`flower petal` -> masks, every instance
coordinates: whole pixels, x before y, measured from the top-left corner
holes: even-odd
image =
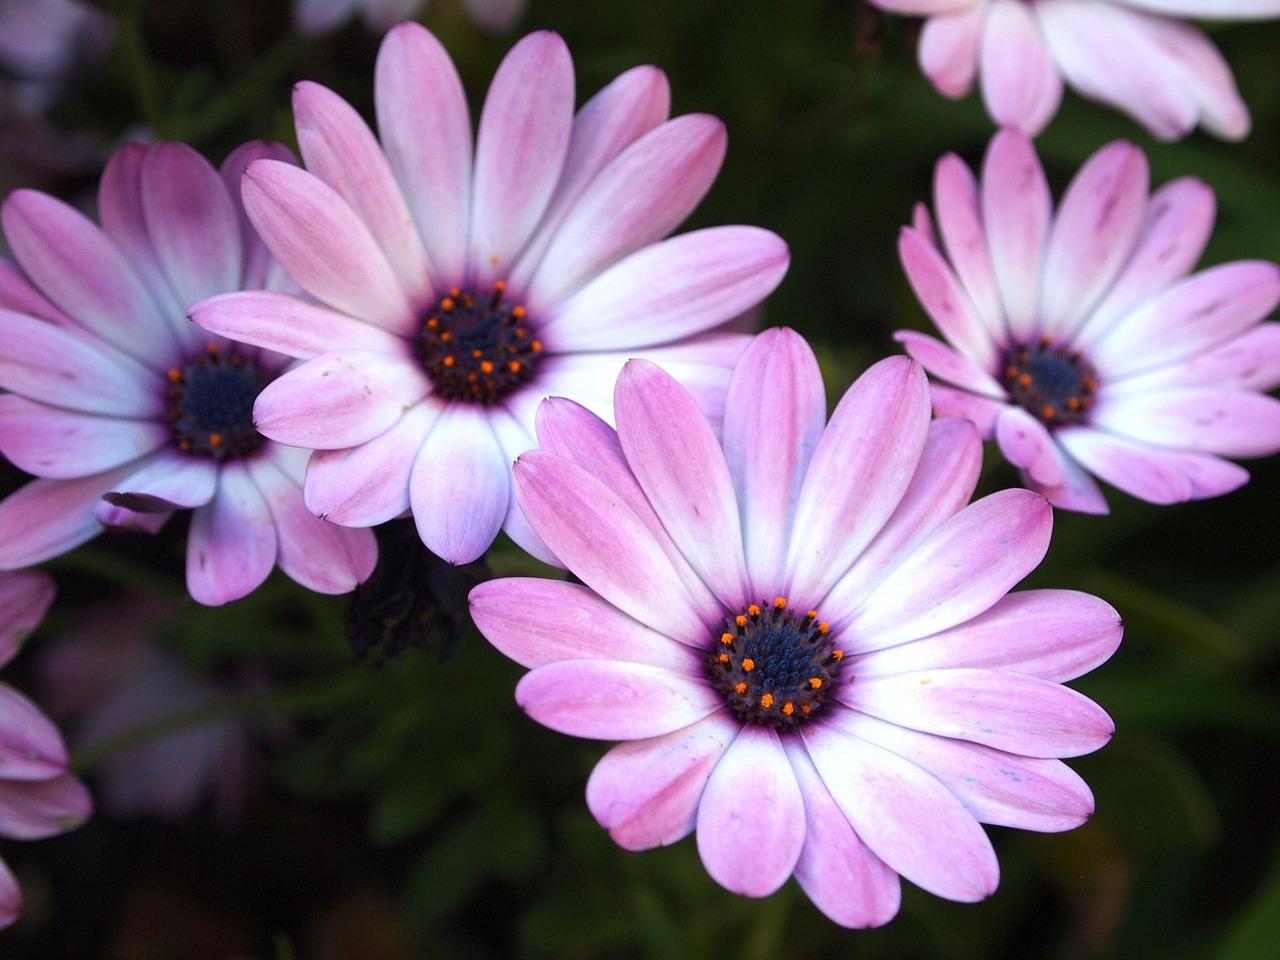
[[[948,341],[979,368],[994,369],[997,363],[997,347],[987,327],[978,316],[967,292],[935,246],[911,227],[904,227],[900,233],[898,247],[901,261],[914,291],[925,309]]]
[[[1250,391],[1269,391],[1280,383],[1280,323],[1263,323],[1185,360],[1117,380],[1108,380],[1107,395],[1137,394],[1172,388],[1212,387]]]
[[[953,153],[940,159],[935,169],[934,184],[934,199],[940,233],[953,269],[967,293],[978,318],[996,344],[1004,344],[1007,335],[1000,296],[982,217],[981,198],[976,179],[967,165]]]
[[[29,699],[5,684],[0,684],[0,764],[4,768],[5,779],[20,781],[44,781],[64,773],[68,762],[68,756],[59,731]]]
[[[250,163],[258,159],[272,159],[297,165],[297,158],[290,149],[279,143],[259,141],[247,141],[231,151],[220,166],[219,173],[235,208],[244,253],[244,267],[240,288],[246,290],[266,289],[294,293],[300,289],[283,271],[254,228],[240,199],[243,174]]]
[[[1097,484],[1089,474],[1071,458],[1063,456],[1063,465],[1066,478],[1062,485],[1055,487],[1046,487],[1039,485],[1024,475],[1023,480],[1029,487],[1047,498],[1055,507],[1098,515],[1106,515],[1109,511],[1106,501]]]
[[[995,424],[995,436],[1001,452],[1013,465],[1022,469],[1034,481],[1045,486],[1054,487],[1061,485],[1065,480],[1065,469],[1062,456],[1052,436],[1041,421],[1020,407],[1010,405],[1002,410]]]
[[[1000,126],[1015,129],[1031,137],[1039,134],[1057,111],[1062,95],[1062,78],[1043,37],[1033,8],[1016,0],[994,0],[988,5],[980,52],[980,69],[983,100],[991,116]]]
[[[1267,456],[1280,450],[1280,402],[1269,396],[1245,391],[1205,389],[1181,389],[1156,392],[1137,396],[1109,397],[1095,406],[1092,418],[1093,425],[1145,443],[1191,451],[1238,457]]]
[[[63,833],[78,826],[88,818],[93,808],[92,798],[83,784],[70,773],[64,773],[49,780],[21,781],[6,778],[0,781],[0,834],[8,838],[24,840],[35,840]]]
[[[1003,402],[1006,398],[1005,391],[991,375],[974,364],[970,358],[959,353],[931,336],[913,331],[904,330],[895,332],[894,338],[905,347],[909,355],[918,362],[931,374],[969,392]]]
[[[163,511],[178,508],[190,508],[204,505],[214,498],[221,468],[211,459],[187,455],[171,447],[139,462],[133,471],[120,479],[112,491],[104,495],[104,499],[114,502],[121,500],[157,501],[148,506]],[[140,509],[125,503],[118,503],[131,509]]]
[[[1011,129],[1003,129],[994,136],[986,153],[982,173],[982,209],[993,265],[999,286],[1010,335],[1016,340],[1025,341],[1036,332],[1041,269],[1052,218],[1052,199],[1044,172],[1031,142],[1026,136]]]
[[[983,4],[972,4],[965,8],[929,16],[921,30],[917,54],[922,71],[940,92],[949,97],[962,97],[972,89],[978,70],[979,48],[986,11]]]
[[[127,464],[112,471],[71,480],[35,480],[25,485],[0,502],[0,528],[6,532],[0,540],[0,570],[10,570],[29,566],[59,555],[83,543],[102,532],[103,527],[95,517],[94,510],[103,495],[121,479],[137,469],[137,464]]]
[[[0,395],[0,452],[22,470],[37,476],[61,479],[84,476],[113,468],[149,453],[171,439],[171,432],[166,425],[154,421],[123,419],[71,412],[31,401],[15,394]]]
[[[1010,407],[1008,401],[979,396],[964,390],[956,390],[933,382],[930,386],[933,411],[936,418],[957,417],[973,422],[984,439],[993,439],[997,418]]]
[[[216,606],[244,597],[262,584],[276,563],[278,536],[270,511],[243,463],[231,462],[219,469],[217,492],[210,503],[194,511],[189,532],[187,555],[187,587],[192,597],[199,603]]]
[[[1239,466],[1210,455],[1181,452],[1147,445],[1096,430],[1080,429],[1061,432],[1059,439],[1070,455],[1096,476],[1131,495],[1152,503],[1167,504],[1230,492],[1248,482],[1248,472]]]
[[[45,573],[33,571],[20,571],[0,576],[0,667],[10,661],[27,637],[43,620],[54,599],[55,589],[53,580]]]

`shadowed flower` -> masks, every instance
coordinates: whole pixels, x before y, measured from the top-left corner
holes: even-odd
[[[62,833],[79,826],[92,812],[92,801],[85,787],[67,770],[68,756],[59,732],[33,703],[10,687],[0,683],[0,836],[23,840],[38,839]],[[0,574],[0,667],[12,660],[25,636],[39,624],[53,599],[53,582],[42,573],[24,572]],[[22,910],[22,897],[13,875],[0,859],[0,928],[12,924]]]
[[[778,284],[790,260],[784,243],[769,231],[741,226],[704,229],[657,242],[686,218],[714,181],[726,148],[723,124],[708,115],[686,115],[669,121],[669,88],[661,71],[643,66],[621,75],[574,114],[574,68],[562,38],[546,31],[525,36],[503,61],[488,92],[473,153],[469,114],[458,74],[438,40],[412,22],[393,28],[382,44],[376,67],[375,95],[382,145],[348,103],[314,83],[298,84],[293,102],[299,142],[308,171],[270,160],[250,165],[242,190],[249,216],[290,275],[325,306],[273,294],[234,294],[198,304],[191,316],[209,330],[308,360],[266,388],[255,403],[254,421],[267,437],[315,450],[306,475],[305,498],[312,511],[342,525],[371,526],[411,510],[426,546],[449,562],[464,563],[481,556],[502,527],[531,549],[538,549],[511,498],[510,463],[532,445],[536,405],[547,394],[573,397],[608,419],[614,382],[624,360],[637,355],[657,360],[696,390],[707,411],[717,419],[730,369],[748,338],[709,330],[754,306]]]
[[[1221,456],[1258,457],[1280,450],[1280,402],[1259,392],[1280,384],[1280,325],[1260,322],[1280,302],[1280,267],[1263,261],[1230,262],[1187,277],[1208,240],[1214,219],[1214,197],[1208,186],[1190,177],[1173,181],[1149,196],[1145,155],[1130,143],[1114,142],[1096,153],[1073,179],[1055,216],[1046,178],[1030,141],[1013,131],[998,132],[985,157],[980,188],[965,163],[950,154],[936,167],[935,204],[940,242],[922,204],[899,240],[901,260],[917,296],[951,346],[918,332],[899,332],[896,337],[929,372],[951,386],[933,386],[935,412],[969,417],[1022,473],[1024,482],[1061,507],[1092,513],[1107,513],[1107,504],[1090,473],[1135,496],[1157,504],[1217,496],[1243,485],[1249,473]]]
[[[714,880],[740,895],[768,896],[793,875],[821,911],[847,927],[887,923],[899,909],[899,875],[942,897],[975,902],[996,889],[999,865],[980,822],[1053,832],[1078,826],[1092,811],[1092,793],[1059,759],[1094,751],[1109,739],[1113,724],[1093,702],[1060,684],[1105,661],[1121,638],[1117,613],[1093,596],[1057,589],[1006,593],[1038,564],[1048,546],[1052,511],[1044,498],[1025,490],[1003,491],[967,506],[978,476],[982,446],[971,423],[951,418],[930,422],[928,384],[918,365],[904,357],[879,362],[852,386],[826,426],[823,383],[811,350],[795,332],[775,329],[758,336],[734,371],[725,405],[723,447],[688,392],[652,363],[627,364],[617,382],[617,433],[572,401],[548,399],[538,415],[539,450],[522,455],[515,468],[517,495],[531,525],[583,584],[528,578],[492,580],[471,591],[473,619],[491,643],[531,670],[517,685],[516,699],[536,721],[571,735],[625,741],[604,756],[589,779],[586,802],[599,822],[628,850],[675,842],[696,829],[699,855]]]
[[[306,34],[321,34],[334,30],[359,13],[365,26],[370,32],[383,33],[399,22],[418,16],[427,6],[428,0],[294,0],[294,17],[299,29]],[[524,11],[527,0],[462,0],[464,8],[474,23],[483,30],[499,34],[511,29]]]
[[[1036,136],[1058,111],[1064,81],[1085,97],[1111,105],[1133,116],[1157,137],[1170,141],[1184,136],[1199,124],[1218,137],[1241,139],[1250,131],[1249,112],[1238,94],[1229,66],[1205,33],[1178,18],[1187,17],[1220,20],[1253,20],[1280,16],[1280,0],[868,0],[887,11],[928,17],[919,41],[919,60],[924,73],[945,96],[960,97],[969,93],[980,74],[983,101],[995,122]]]
[[[289,363],[289,358],[205,333],[186,320],[186,308],[201,297],[241,287],[296,290],[254,235],[231,188],[247,162],[260,157],[288,158],[285,148],[250,142],[232,153],[220,174],[191,149],[172,143],[121,148],[106,167],[99,192],[100,228],[64,203],[36,191],[18,190],[6,200],[0,214],[17,266],[0,261],[0,386],[11,392],[0,397],[0,452],[37,479],[0,503],[0,570],[27,566],[70,550],[110,526],[134,526],[154,532],[176,509],[193,508],[187,558],[187,588],[201,603],[218,604],[244,596],[261,584],[276,564],[300,584],[325,593],[345,593],[371,572],[377,549],[370,531],[351,531],[318,520],[302,505],[301,482],[307,453],[269,441],[254,429],[251,417],[253,398]]]
[[[108,14],[91,4],[73,0],[0,0],[0,69],[14,77],[25,107],[30,110],[43,110],[53,99],[69,77],[101,59],[114,42],[116,30],[115,22]]]

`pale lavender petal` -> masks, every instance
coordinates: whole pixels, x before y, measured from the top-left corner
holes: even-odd
[[[922,305],[947,340],[963,355],[979,368],[993,369],[998,361],[997,347],[986,324],[980,319],[965,289],[935,246],[912,228],[906,227],[900,233],[898,246],[900,258],[911,285]]]
[[[466,260],[471,199],[472,133],[466,98],[459,76],[445,49],[431,33],[414,22],[392,27],[380,47],[375,66],[375,97],[377,120],[383,148],[408,203],[430,259],[433,275],[442,287],[466,281]]]
[[[92,812],[93,802],[89,792],[75,776],[69,773],[46,780],[26,781],[0,779],[0,836],[23,840],[35,840],[63,833],[81,825]]]
[[[511,29],[523,13],[526,7],[527,0],[463,0],[463,4],[473,22],[482,29],[492,33],[503,33]]]
[[[689,726],[657,738],[619,744],[607,753],[593,770],[586,787],[587,805],[597,820],[625,850],[642,850],[679,841],[694,829],[699,803],[708,779],[742,726],[723,708]]]
[[[1008,406],[1001,413],[995,424],[995,437],[1001,452],[1009,462],[1023,470],[1033,481],[1044,486],[1055,487],[1065,482],[1066,475],[1062,456],[1053,438],[1041,421],[1020,407]]]
[[[399,285],[389,263],[360,217],[335,190],[313,175],[289,163],[266,159],[253,162],[243,175],[242,196],[245,208],[260,236],[283,267],[309,294],[336,309],[403,335],[415,331],[419,322],[413,305]]]
[[[921,70],[941,93],[950,97],[962,97],[972,89],[978,70],[979,48],[986,11],[984,3],[975,3],[957,11],[930,16],[925,22],[920,34],[917,54]]]
[[[814,453],[796,507],[786,567],[789,572],[785,595],[798,607],[812,607],[848,569],[896,509],[916,469],[929,428],[929,385],[921,367],[906,358],[894,357],[876,363],[855,382],[838,405]]]
[[[249,164],[258,159],[272,159],[297,165],[297,159],[291,150],[279,143],[259,141],[249,141],[230,151],[220,166],[219,172],[235,209],[245,256],[241,288],[247,290],[267,289],[297,291],[297,286],[283,272],[251,223],[240,198],[242,177]]]
[[[1280,4],[1275,0],[1124,0],[1128,5],[1171,16],[1219,20],[1252,19],[1269,19],[1280,15]]]
[[[966,391],[1004,402],[1005,392],[998,382],[988,373],[974,364],[972,360],[932,337],[918,332],[905,330],[894,333],[894,339],[903,345],[910,356],[917,361],[931,374]]]
[[[610,660],[566,660],[539,666],[520,679],[515,692],[517,703],[536,721],[556,731],[585,738],[611,740],[632,740],[661,736],[691,725],[724,707],[724,699],[703,680],[649,665]]]
[[[262,434],[291,445],[316,449],[338,449],[359,445],[381,434],[430,391],[430,384],[420,365],[405,357],[395,357],[360,351],[326,353],[280,376],[266,387],[254,403],[254,425]]]
[[[292,579],[311,590],[326,594],[347,593],[369,577],[377,560],[377,545],[372,531],[367,529],[351,529],[321,520],[305,507],[300,483],[287,475],[270,457],[264,456],[247,463],[249,474],[267,506],[278,537],[278,566]]]
[[[1145,443],[1197,452],[1237,457],[1267,456],[1280,450],[1280,402],[1270,396],[1237,390],[1183,389],[1132,396],[1109,398],[1095,407],[1092,418],[1093,425]]]
[[[177,348],[172,328],[143,282],[119,250],[97,225],[69,205],[32,189],[13,191],[0,209],[5,235],[15,259],[32,282],[78,325],[139,359],[165,357],[158,362],[167,363],[167,355]]]
[[[1041,330],[1048,335],[1074,331],[1088,317],[1094,304],[1105,294],[1128,261],[1141,232],[1146,212],[1149,177],[1145,154],[1130,143],[1117,141],[1096,152],[1075,176],[1061,200],[1048,243],[1041,294]]]
[[[1029,590],[1008,594],[985,612],[957,626],[922,639],[846,659],[847,669],[861,679],[879,675],[953,668],[981,668],[1026,674],[1057,682],[1073,679],[1094,669],[1112,656],[1122,637],[1122,623],[1117,612],[1106,602],[1086,593],[1063,590]]]
[[[384,432],[356,447],[333,450],[319,450],[313,453],[308,465],[304,493],[306,506],[319,517],[346,526],[375,526],[410,510],[409,484],[413,463],[445,404],[437,398],[428,397],[409,409]]]
[[[731,892],[758,898],[774,893],[789,878],[798,861],[805,838],[805,808],[799,785],[776,731],[768,726],[746,724],[713,770],[698,805],[696,840],[699,853],[708,874]]]
[[[16,394],[0,394],[0,452],[22,470],[37,476],[62,479],[102,472],[149,453],[171,438],[171,432],[165,424],[147,420],[122,419],[70,412],[27,400]]]
[[[959,390],[933,383],[930,386],[932,406],[936,417],[959,417],[973,422],[984,439],[993,439],[996,421],[1003,412],[1009,408],[1008,401],[979,396],[964,390]]]
[[[1038,315],[1039,280],[1052,217],[1052,199],[1044,172],[1031,142],[1026,136],[1011,129],[1002,129],[993,138],[986,154],[982,172],[982,214],[1010,333],[1016,340],[1025,340],[1035,333]]]
[[[240,288],[244,258],[238,214],[219,174],[199,153],[182,143],[160,143],[149,148],[142,161],[140,185],[143,215],[154,254],[179,302],[186,306],[203,298]]]
[[[310,359],[331,351],[361,351],[397,356],[409,356],[412,351],[407,340],[381,328],[297,297],[268,291],[245,291],[224,294],[203,300],[191,307],[189,317],[204,329],[238,341],[302,359]]]
[[[31,315],[62,327],[75,327],[74,323],[33,286],[14,262],[0,256],[0,310]]]
[[[574,76],[571,56],[561,37],[546,30],[527,35],[513,47],[495,73],[482,110],[476,144],[469,250],[470,283],[485,289],[507,274],[546,210],[563,168],[572,127],[574,100]]]
[[[1134,496],[1152,503],[1168,504],[1231,492],[1246,483],[1250,474],[1243,468],[1208,454],[1197,454],[1150,446],[1096,430],[1082,428],[1062,431],[1058,439],[1073,458],[1097,477]]]
[[[792,519],[811,457],[826,424],[826,400],[817,360],[804,338],[788,328],[766,330],[750,342],[732,376],[725,401],[724,452],[737,495],[751,597],[765,597],[782,582]]]
[[[1007,337],[1000,294],[988,245],[986,229],[982,220],[981,197],[974,175],[967,165],[954,154],[949,154],[940,159],[935,169],[934,184],[934,199],[940,233],[953,269],[966,290],[975,313],[996,344],[1003,344]]]
[[[5,684],[0,684],[0,764],[3,768],[5,779],[22,781],[47,780],[65,772],[68,757],[59,731],[29,699]]]
[[[46,574],[34,571],[20,571],[0,576],[0,667],[12,659],[29,633],[39,626],[53,601],[55,593],[54,581]]]
[[[1024,475],[1022,480],[1032,489],[1044,496],[1057,508],[1104,516],[1109,510],[1106,500],[1096,482],[1082,467],[1069,457],[1063,456],[1063,465],[1066,476],[1064,483],[1056,487],[1045,487],[1037,484]]]
[[[112,498],[122,495],[128,498],[158,499],[160,509],[189,508],[204,505],[214,497],[221,467],[209,458],[186,455],[174,448],[169,448],[142,461],[139,468],[121,478],[108,496]]]
[[[361,117],[346,101],[320,84],[304,81],[295,86],[292,103],[300,150],[308,170],[336,191],[365,224],[409,300],[426,307],[432,296],[426,253],[407,206],[381,147]]]
[[[805,746],[828,791],[860,838],[887,866],[932,894],[969,903],[990,895],[998,884],[999,868],[991,844],[975,818],[944,785],[927,772],[891,752],[863,740],[840,733],[830,723],[814,724],[812,735],[805,737]]]
[[[844,640],[846,653],[879,649],[922,637],[956,625],[987,610],[1013,586],[1038,565],[1047,550],[1052,523],[1052,508],[1043,497],[1028,490],[1014,489],[997,492],[966,507],[935,530],[906,560],[887,576],[845,627],[849,636]]]
[[[1280,323],[1263,323],[1187,359],[1141,373],[1117,379],[1109,378],[1106,389],[1108,395],[1137,394],[1172,388],[1210,387],[1241,390],[1268,391],[1280,384]]]
[[[1083,780],[1058,759],[1019,756],[977,744],[945,738],[908,729],[869,716],[844,714],[852,719],[841,724],[842,728],[898,755],[929,772],[957,796],[978,822],[1044,832],[1059,832],[1080,826],[1095,809],[1091,792]]]
[[[1143,26],[1159,54],[1170,61],[1170,73],[1177,71],[1179,84],[1195,99],[1202,127],[1207,131],[1228,140],[1241,140],[1251,131],[1251,120],[1248,109],[1237,89],[1229,64],[1207,36],[1195,26],[1175,20],[1154,17],[1147,18]],[[1219,15],[1216,10],[1206,10],[1206,17],[1216,19]],[[1270,16],[1280,15],[1279,10]]]
[[[669,121],[636,140],[603,169],[583,191],[565,217],[529,285],[529,309],[536,314],[545,312],[607,267],[665,236],[689,215],[709,189],[721,165],[727,145],[724,125],[716,118],[704,115],[686,115]]]
[[[750,596],[744,554],[739,506],[723,449],[690,394],[655,364],[638,360],[627,363],[619,377],[614,397],[619,439],[631,469],[673,541],[698,574],[727,608],[737,608]]]
[[[514,469],[517,495],[523,512],[542,539],[576,576],[620,610],[673,638],[696,645],[704,638],[722,611],[698,606],[654,535],[621,498],[584,469],[561,457],[533,450],[520,458]]]
[[[465,404],[448,404],[440,413],[437,421],[425,437],[409,476],[409,496],[415,522],[426,547],[450,563],[458,564],[472,562],[487,550],[500,530],[511,499],[511,467],[492,432],[484,409]]]
[[[860,928],[880,926],[896,916],[901,900],[901,885],[898,875],[868,849],[837,805],[798,738],[786,738],[784,746],[804,799],[806,825],[804,846],[795,868],[795,878],[806,894],[826,916],[845,927]]]
[[[627,616],[582,585],[538,578],[506,578],[480,584],[471,591],[469,599],[471,615],[478,629],[498,650],[524,666],[532,668],[563,660],[599,659],[641,663],[694,677],[705,676],[706,654],[663,635]]]
[[[0,502],[0,527],[6,534],[0,541],[0,570],[10,570],[29,566],[59,555],[85,542],[104,529],[94,516],[94,509],[102,496],[122,478],[137,468],[132,463],[112,471],[75,480],[37,480],[30,482]]]
[[[193,512],[188,540],[187,561],[187,587],[194,600],[205,605],[220,605],[245,596],[262,584],[275,564],[278,545],[277,531],[269,510],[243,463],[230,462],[219,470],[217,493],[209,504]]]
[[[1114,733],[1114,725],[1103,710],[1082,694],[1054,682],[1010,672],[976,669],[947,669],[861,678],[840,688],[836,696],[855,710],[904,727],[976,743],[1028,757],[1066,757],[1087,754],[1103,746]]]
[[[779,284],[789,265],[788,246],[772,232],[753,227],[729,226],[695,231],[647,246],[604,271],[567,300],[549,310],[539,331],[550,351],[590,351],[643,348],[706,331],[759,303]]]
[[[1034,8],[1017,0],[994,0],[987,5],[985,24],[979,53],[982,95],[988,111],[997,124],[1034,136],[1041,132],[1056,112],[1061,101],[1063,86],[1061,76],[1038,25]]]

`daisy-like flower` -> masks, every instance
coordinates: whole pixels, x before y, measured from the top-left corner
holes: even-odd
[[[79,826],[92,812],[92,801],[85,787],[67,770],[68,756],[60,733],[32,702],[6,684],[0,684],[0,836],[23,840],[38,839],[62,833]],[[39,624],[55,596],[52,581],[43,574],[25,571],[0,574],[0,667],[9,662],[17,652],[25,636]],[[19,916],[22,906],[21,892],[11,872],[0,859],[0,927],[8,926]]]
[[[294,17],[299,29],[305,33],[315,35],[329,32],[339,27],[359,13],[366,28],[372,33],[384,33],[397,23],[418,16],[427,5],[428,0],[294,0]],[[527,0],[463,0],[463,6],[474,23],[482,29],[494,33],[500,33],[511,29],[524,11]]]
[[[0,452],[36,479],[0,503],[0,570],[28,566],[67,551],[113,525],[155,530],[177,509],[194,509],[188,543],[186,583],[195,600],[215,605],[244,596],[260,585],[276,564],[302,585],[326,593],[347,592],[368,575],[377,559],[371,532],[344,529],[319,520],[304,507],[300,489],[307,453],[267,440],[252,427],[253,398],[290,363],[287,357],[213,336],[186,320],[187,306],[214,293],[245,288],[296,290],[253,233],[233,190],[245,165],[257,157],[289,158],[286,149],[252,142],[231,153],[220,173],[188,146],[169,144],[123,147],[108,163],[99,190],[100,227],[53,197],[24,189],[8,197],[0,214],[17,266],[0,261],[0,385],[10,392],[0,397]]]
[[[979,76],[984,103],[995,122],[1034,136],[1043,130],[1059,108],[1064,81],[1082,95],[1127,112],[1160,139],[1181,139],[1199,124],[1217,136],[1232,140],[1246,137],[1251,124],[1248,110],[1238,94],[1229,66],[1205,34],[1179,17],[1250,21],[1280,16],[1280,0],[870,0],[876,6],[894,12],[928,17],[919,41],[918,54],[922,70],[942,94],[958,98],[970,92]]]
[[[724,125],[709,115],[668,118],[670,89],[662,72],[638,67],[617,78],[574,115],[574,74],[569,52],[559,36],[542,31],[521,39],[502,63],[486,97],[474,152],[462,84],[444,49],[428,30],[408,22],[389,32],[377,58],[375,94],[382,146],[350,105],[312,82],[298,85],[293,100],[299,143],[308,171],[269,160],[250,165],[242,189],[248,214],[284,268],[323,306],[273,294],[231,294],[196,306],[191,317],[209,330],[307,360],[266,388],[255,403],[254,421],[265,436],[314,449],[304,487],[308,507],[338,524],[375,525],[411,509],[425,545],[449,562],[465,563],[483,554],[502,527],[530,549],[539,549],[511,500],[510,463],[533,443],[535,407],[545,395],[569,396],[609,418],[613,383],[625,359],[638,355],[659,361],[696,389],[708,413],[717,418],[730,371],[748,337],[710,330],[760,302],[781,280],[790,259],[785,244],[770,231],[740,226],[705,229],[657,242],[684,219],[710,187],[725,153]]]
[[[1042,167],[1028,138],[1003,130],[990,143],[979,186],[964,162],[949,154],[936,167],[935,192],[938,237],[923,204],[916,209],[915,226],[902,229],[899,248],[908,279],[949,345],[921,333],[900,331],[896,337],[943,385],[933,386],[935,412],[970,417],[1022,473],[1024,481],[1062,508],[1105,514],[1108,505],[1090,473],[1137,497],[1158,504],[1222,495],[1247,482],[1248,472],[1221,457],[1257,457],[1280,451],[1280,402],[1259,392],[1280,385],[1280,325],[1259,322],[1280,302],[1280,267],[1260,260],[1228,263],[1188,276],[1212,232],[1214,197],[1207,185],[1190,177],[1173,181],[1148,197],[1148,168],[1143,152],[1126,142],[1114,142],[1093,155],[1068,187],[1056,215]]]
[[[767,896],[793,875],[821,911],[847,927],[882,925],[899,909],[899,875],[944,898],[975,902],[996,889],[999,865],[980,822],[1051,832],[1078,826],[1093,810],[1088,786],[1058,759],[1094,751],[1112,735],[1111,720],[1093,702],[1061,684],[1107,659],[1122,632],[1115,610],[1092,596],[1058,589],[1005,594],[1039,563],[1048,545],[1052,510],[1043,498],[1027,490],[1006,490],[967,506],[979,473],[982,446],[971,423],[953,417],[930,423],[928,384],[918,365],[903,356],[878,363],[851,387],[826,427],[823,385],[813,354],[798,334],[777,329],[761,334],[745,352],[728,388],[722,444],[690,395],[655,364],[628,363],[617,383],[617,433],[570,400],[548,399],[538,416],[539,450],[524,454],[515,466],[516,491],[529,522],[583,584],[526,578],[490,581],[471,591],[472,614],[482,633],[504,653],[531,669],[516,688],[517,701],[537,722],[576,736],[625,741],[607,753],[589,778],[586,801],[598,821],[628,850],[672,843],[696,829],[699,854],[713,879],[740,895]]]

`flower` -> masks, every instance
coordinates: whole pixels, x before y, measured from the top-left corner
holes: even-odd
[[[1127,112],[1160,139],[1179,139],[1199,124],[1214,135],[1235,140],[1246,136],[1250,127],[1249,111],[1239,96],[1229,66],[1205,34],[1177,17],[1200,17],[1217,20],[1250,20],[1280,16],[1279,0],[870,0],[874,5],[890,11],[928,17],[917,48],[921,69],[941,93],[952,98],[967,95],[980,72],[983,100],[994,121],[1034,136],[1043,130],[1058,109],[1064,80],[1084,96]]]
[[[187,551],[187,585],[194,599],[218,605],[245,595],[262,583],[275,564],[304,586],[329,594],[349,591],[372,570],[377,549],[370,531],[350,531],[317,520],[302,504],[301,481],[307,453],[268,441],[254,430],[250,417],[254,395],[285,368],[287,357],[227,342],[186,322],[185,309],[200,298],[233,288],[295,289],[253,234],[231,189],[244,165],[256,157],[288,158],[285,148],[250,142],[230,154],[220,173],[184,144],[123,147],[109,162],[99,189],[100,228],[64,203],[36,191],[18,190],[5,201],[0,216],[17,264],[0,263],[0,386],[11,392],[0,397],[0,452],[36,479],[0,503],[0,570],[23,567],[63,553],[113,525],[155,530],[177,509],[194,509]]]
[[[1067,190],[1055,218],[1043,170],[1028,138],[1003,130],[992,140],[983,166],[981,189],[964,163],[949,154],[936,167],[935,200],[941,248],[924,207],[918,207],[915,226],[903,228],[898,249],[912,287],[950,346],[921,333],[902,331],[896,337],[944,385],[933,386],[935,412],[970,417],[1023,474],[1023,481],[1063,508],[1105,514],[1108,504],[1089,473],[1151,503],[1170,503],[1225,494],[1247,481],[1248,472],[1220,456],[1257,457],[1280,450],[1280,402],[1257,392],[1280,384],[1280,325],[1258,323],[1280,302],[1280,267],[1260,260],[1227,263],[1187,277],[1208,239],[1214,218],[1213,193],[1192,177],[1175,180],[1148,197],[1148,170],[1144,154],[1130,143],[1112,142],[1089,159]]]
[[[584,585],[525,577],[490,581],[471,591],[472,614],[481,632],[504,653],[531,669],[515,689],[518,703],[538,722],[575,736],[624,741],[601,759],[587,783],[588,807],[619,844],[631,850],[675,842],[696,828],[699,855],[714,880],[740,895],[768,896],[793,873],[814,904],[838,923],[856,927],[885,924],[899,909],[899,875],[944,898],[973,902],[995,890],[999,867],[980,822],[1051,832],[1077,826],[1092,812],[1092,794],[1058,758],[1088,753],[1108,741],[1113,724],[1093,702],[1060,684],[1107,659],[1122,632],[1115,610],[1092,596],[1058,589],[1005,593],[1036,566],[1048,546],[1052,510],[1041,496],[1015,488],[967,505],[980,469],[981,445],[971,423],[950,417],[930,424],[927,380],[917,364],[902,356],[877,363],[851,387],[826,426],[821,375],[808,345],[792,331],[775,329],[758,336],[734,371],[725,404],[723,447],[688,392],[652,363],[632,361],[617,381],[617,433],[571,401],[548,400],[538,416],[539,449],[517,461],[515,490],[530,524]]]
[[[427,6],[427,0],[294,0],[294,19],[302,32],[313,35],[326,33],[335,29],[359,12],[367,29],[375,33],[383,33],[399,22],[416,16]],[[486,31],[500,33],[511,29],[524,11],[527,0],[463,0],[463,6],[474,23]]]
[[[67,770],[68,756],[59,732],[33,703],[8,685],[0,683],[0,835],[16,839],[37,839],[63,833],[80,825],[92,812],[92,801],[85,787]],[[0,574],[0,667],[12,660],[25,636],[39,624],[53,599],[53,582],[44,574],[25,571]],[[0,859],[0,928],[14,923],[22,909],[22,895],[12,874]]]
[[[0,0],[0,68],[17,78],[21,96],[29,110],[44,110],[69,77],[101,59],[115,40],[116,22],[105,12],[79,0]]]
[[[573,66],[562,38],[546,31],[525,36],[502,62],[487,96],[474,153],[461,81],[440,43],[423,27],[407,22],[387,33],[377,60],[375,91],[382,147],[350,105],[322,86],[302,82],[293,97],[299,143],[308,171],[270,160],[249,165],[242,187],[247,213],[287,272],[324,305],[273,294],[231,294],[196,305],[191,317],[209,330],[307,360],[262,391],[253,410],[258,430],[280,442],[313,448],[304,493],[311,510],[341,525],[372,526],[411,510],[425,545],[452,564],[480,557],[503,527],[523,545],[545,557],[511,501],[510,463],[532,442],[536,405],[547,394],[570,396],[608,418],[614,379],[628,356],[658,359],[694,387],[714,417],[746,335],[708,331],[758,303],[778,284],[789,262],[785,244],[771,232],[744,226],[703,229],[658,242],[693,210],[716,176],[726,146],[723,125],[708,115],[669,116],[669,88],[661,71],[640,67],[618,77],[573,116]]]

